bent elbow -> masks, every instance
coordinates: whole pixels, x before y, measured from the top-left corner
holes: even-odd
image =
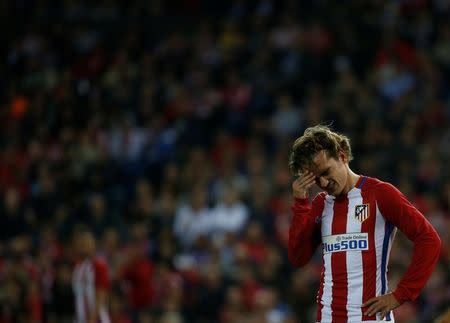
[[[436,231],[435,237],[434,241],[435,239],[436,249],[440,251],[441,251],[442,247],[442,240]]]
[[[442,245],[442,241],[438,233],[435,228],[432,228],[431,232],[429,232],[433,234],[431,234],[431,238],[436,249],[439,250],[441,249]]]
[[[436,260],[437,260],[442,253],[442,241],[439,235],[435,229],[433,228],[432,234],[430,235],[429,236],[429,248],[433,255],[434,253]]]
[[[441,248],[442,246],[442,241],[438,234],[436,236],[436,242],[438,247]]]

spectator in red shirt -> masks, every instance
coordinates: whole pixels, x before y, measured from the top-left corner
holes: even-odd
[[[262,225],[258,222],[252,220],[246,230],[245,236],[238,246],[245,255],[248,260],[257,265],[262,265],[266,263],[268,252],[268,245],[265,239],[263,230]]]
[[[129,258],[122,269],[120,276],[124,283],[129,305],[130,305],[134,315],[137,317],[141,311],[144,311],[152,307],[154,299],[154,291],[152,283],[154,271],[154,264],[147,258],[145,244],[138,240],[137,241],[133,241],[129,249]]]

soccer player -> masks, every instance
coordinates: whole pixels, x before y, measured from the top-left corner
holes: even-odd
[[[110,284],[108,270],[106,263],[101,259],[95,257],[96,247],[96,243],[95,238],[91,232],[85,231],[79,231],[75,237],[75,247],[79,257],[79,260],[76,265],[73,274],[73,288],[75,297],[76,323],[109,323],[110,319],[107,310],[107,293]]]
[[[317,300],[318,304],[317,323],[353,323],[387,321],[394,321],[392,310],[399,306],[404,302],[416,299],[434,269],[440,252],[441,242],[435,230],[425,218],[405,197],[399,190],[392,185],[374,178],[355,174],[349,167],[352,156],[350,141],[346,136],[332,131],[327,126],[315,126],[305,130],[304,134],[295,141],[292,148],[289,164],[292,172],[299,177],[292,183],[294,202],[292,208],[293,216],[289,233],[289,242],[288,251],[290,262],[297,267],[304,266],[309,260],[320,243],[323,248],[323,266]],[[388,292],[387,271],[389,255],[397,227],[415,244],[411,263],[393,292]],[[310,205],[308,191],[315,182],[324,192],[318,193]]]

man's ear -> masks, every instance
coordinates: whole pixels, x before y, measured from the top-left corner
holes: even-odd
[[[339,151],[338,155],[340,160],[345,163],[348,163],[348,158],[345,152],[343,151]]]

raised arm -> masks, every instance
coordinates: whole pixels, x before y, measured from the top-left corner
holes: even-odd
[[[306,173],[298,178],[292,185],[293,189],[294,203],[292,207],[292,218],[289,233],[288,256],[292,265],[298,267],[303,266],[308,263],[317,247],[321,243],[320,223],[324,202],[324,194],[317,195],[311,206],[308,197],[308,190],[314,183],[315,178],[313,174],[309,175]]]

